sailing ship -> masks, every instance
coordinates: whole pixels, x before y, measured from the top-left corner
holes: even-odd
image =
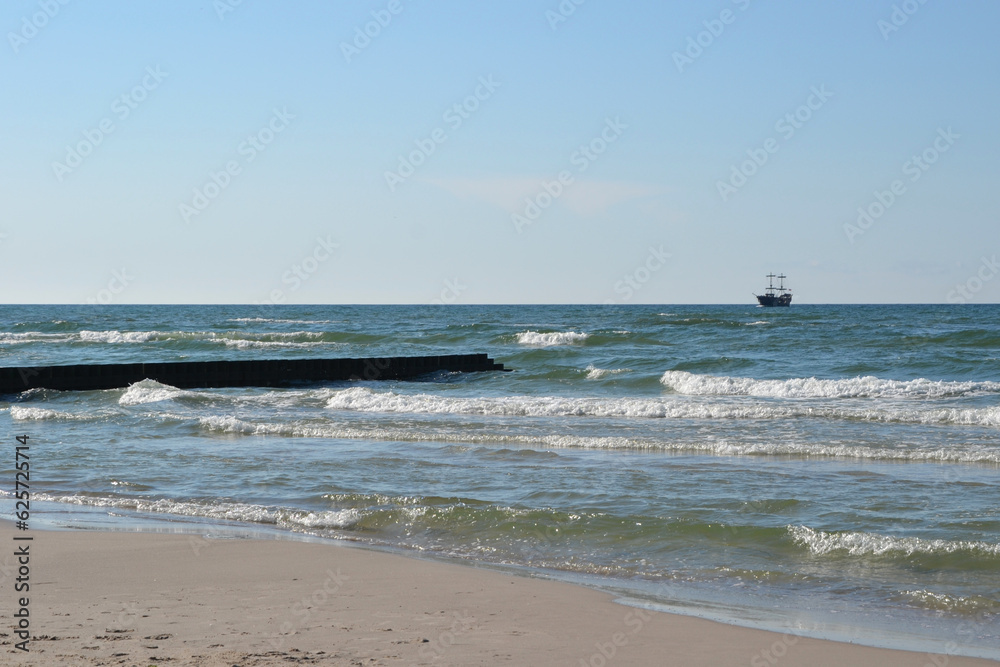
[[[792,299],[791,289],[783,287],[783,281],[786,277],[784,274],[776,275],[772,273],[765,276],[769,278],[769,285],[764,295],[755,295],[760,305],[764,307],[789,307]],[[779,278],[779,286],[776,288],[773,284],[773,278]]]

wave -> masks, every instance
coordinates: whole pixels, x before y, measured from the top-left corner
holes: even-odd
[[[443,423],[414,428],[377,424],[347,425],[323,419],[297,420],[283,422],[253,421],[229,414],[201,416],[153,410],[142,417],[168,423],[192,424],[206,432],[258,436],[410,442],[433,442],[555,449],[582,449],[660,452],[670,454],[701,454],[728,456],[860,459],[877,461],[1000,464],[1000,448],[969,444],[956,447],[877,447],[861,445],[801,443],[792,441],[742,442],[724,439],[666,440],[653,437],[595,436],[543,433],[515,433],[463,428]],[[289,392],[269,392],[265,395],[238,397],[183,390],[148,380],[130,386],[118,399],[119,406],[139,406],[183,399],[231,399],[238,403],[252,403],[271,408],[296,408],[308,402],[323,405],[324,400],[343,406],[346,392],[364,398],[373,392],[365,387],[342,390],[325,389]],[[13,421],[52,420],[94,421],[128,414],[111,408],[83,414],[16,405],[9,407]],[[462,399],[475,404],[476,414],[523,414],[524,407],[488,403],[492,399]],[[534,407],[534,414],[580,414],[580,406],[549,406],[548,411],[540,404]],[[374,404],[367,411],[389,411],[385,404]],[[435,397],[409,397],[394,395],[400,401],[415,398],[439,400]],[[441,404],[438,413],[458,406]]]
[[[197,418],[198,427],[208,431],[253,436],[272,436],[410,442],[433,442],[530,447],[541,447],[549,449],[587,449],[617,451],[642,451],[675,454],[705,454],[723,456],[767,456],[809,458],[829,458],[905,462],[968,463],[1000,464],[1000,450],[986,446],[959,448],[911,449],[785,442],[767,443],[745,443],[701,440],[690,442],[619,436],[581,436],[557,434],[514,434],[479,431],[472,433],[465,429],[451,430],[445,428],[423,429],[384,427],[349,427],[337,424],[300,422],[280,423],[247,421],[231,415],[217,415]],[[181,421],[187,419],[173,414],[174,419]]]
[[[594,380],[603,378],[608,375],[613,375],[631,371],[629,369],[624,368],[622,369],[606,369],[596,368],[593,364],[589,364],[585,370],[587,371],[586,379]]]
[[[427,513],[497,516],[505,519],[548,516],[561,519],[566,530],[579,520],[617,524],[621,522],[603,512],[565,514],[549,508],[510,507],[462,497],[395,496],[380,494],[323,494],[323,501],[343,507],[326,510],[313,510],[216,500],[204,501],[78,494],[63,495],[37,492],[32,499],[75,505],[200,517],[252,523],[270,524],[288,528],[327,529],[351,529],[371,515],[385,512],[400,513],[411,519],[426,517]],[[966,540],[925,539],[858,532],[829,533],[800,525],[787,525],[785,531],[795,544],[821,556],[839,553],[856,556],[965,555],[973,558],[990,560],[1000,557],[1000,544]],[[673,533],[688,535],[711,535],[721,531],[729,535],[732,529],[718,524],[694,524],[667,520],[657,521],[648,517],[637,517],[659,524],[653,531],[668,530]],[[774,539],[774,528],[759,528],[759,537],[769,541]],[[927,591],[906,591],[911,596],[927,595]],[[522,526],[526,530],[532,531],[537,524],[531,522]],[[578,531],[586,531],[586,526],[577,526]]]
[[[24,407],[15,405],[10,408],[12,420],[19,421],[59,419],[72,419],[74,415],[53,410],[38,408]]]
[[[78,332],[56,333],[32,332],[0,332],[0,345],[15,345],[35,343],[95,343],[116,345],[121,344],[137,344],[163,342],[202,342],[217,343],[239,348],[288,346],[294,348],[342,342],[339,338],[350,339],[350,334],[339,335],[331,332],[296,331],[292,332],[257,332],[235,331],[220,332],[206,331],[152,331],[82,330]],[[318,322],[288,320],[287,322],[307,324]]]
[[[322,341],[325,333],[304,331],[288,332],[250,332],[236,331],[222,332],[200,331],[144,331],[124,332],[110,330],[108,331],[80,331],[80,340],[87,342],[122,343],[133,343],[177,341],[198,341],[219,342],[227,344],[245,342],[272,343],[288,343]]]
[[[328,409],[367,412],[466,414],[508,416],[586,416],[609,417],[668,417],[671,409],[664,401],[654,399],[628,398],[615,399],[516,396],[500,397],[448,397],[425,394],[399,394],[392,391],[376,391],[367,387],[353,387],[333,392],[326,404]]]
[[[995,612],[1000,610],[1000,601],[979,595],[965,596],[957,596],[932,592],[925,589],[903,591],[906,600],[920,607],[936,611],[947,611],[963,613],[986,612]]]
[[[672,370],[664,373],[660,381],[665,386],[680,394],[708,396],[731,395],[782,398],[941,398],[1000,392],[1000,383],[987,381],[974,382],[934,381],[921,378],[907,381],[887,380],[869,376],[833,380],[812,378],[793,378],[785,380],[763,380],[741,377],[698,375],[685,371]]]
[[[351,528],[361,519],[361,513],[355,509],[336,510],[317,512],[241,503],[223,502],[204,503],[166,499],[151,499],[68,495],[62,496],[40,493],[35,493],[32,498],[37,500],[104,508],[121,509],[149,513],[159,513],[252,523],[269,524],[290,529],[340,529]]]
[[[802,402],[767,402],[736,397],[726,400],[698,399],[675,395],[652,397],[591,397],[514,395],[510,396],[462,396],[400,393],[395,390],[357,386],[346,388],[327,387],[310,389],[225,394],[180,389],[151,380],[143,380],[124,389],[107,392],[121,408],[169,401],[227,403],[265,409],[325,408],[332,411],[368,413],[455,415],[476,415],[494,417],[578,418],[783,421],[799,419],[911,424],[1000,427],[1000,406],[972,408],[859,404],[855,405],[817,404]],[[107,416],[107,410],[99,409],[94,414],[73,416],[36,405],[13,404],[11,408],[12,418],[23,420],[64,419],[99,419]],[[835,445],[809,445],[771,451],[752,449],[730,453],[821,454],[835,456],[854,456],[855,447]],[[587,378],[596,379],[629,369],[606,370],[588,367]],[[940,460],[969,460],[955,458],[944,449]],[[877,458],[896,458],[891,449]],[[989,458],[978,457],[973,460],[996,460],[1000,452]],[[114,414],[127,414],[114,409]]]
[[[79,332],[79,340],[86,342],[94,342],[118,344],[119,343],[144,343],[153,340],[163,340],[163,336],[170,335],[165,332],[150,331],[142,332],[123,332],[115,330],[103,331],[95,331],[83,330]]]
[[[12,405],[10,409],[11,418],[15,421],[43,421],[47,420],[66,421],[95,421],[103,419],[107,417],[111,414],[106,411],[102,411],[80,414],[82,413],[72,413],[42,408],[32,407],[28,407],[20,405]]]
[[[64,333],[47,333],[34,331],[20,333],[8,332],[0,332],[0,345],[15,345],[42,342],[45,343],[53,343],[68,342],[73,340],[72,335]]]
[[[347,389],[331,391],[325,407],[334,410],[366,412],[486,415],[520,417],[583,417],[691,419],[750,419],[757,420],[803,418],[843,419],[892,423],[947,424],[982,426],[1000,426],[1000,407],[978,408],[932,408],[920,409],[813,407],[807,404],[778,404],[755,402],[699,402],[674,397],[652,398],[646,397],[616,398],[537,396],[479,397],[449,397],[426,394],[399,394],[392,391],[376,391],[367,387],[352,387]]]
[[[175,399],[184,396],[196,396],[195,392],[188,391],[152,380],[146,379],[129,386],[119,399],[118,403],[123,406],[139,405]]]
[[[570,332],[552,332],[544,333],[532,331],[525,331],[517,334],[517,342],[523,345],[535,347],[546,347],[576,344],[585,341],[590,335],[586,333]]]
[[[275,319],[269,318],[255,317],[253,318],[231,318],[226,321],[240,323],[266,323],[299,324],[332,324],[340,322],[333,320],[313,320],[291,319]]]
[[[854,532],[833,533],[815,530],[806,526],[787,526],[787,531],[795,543],[805,547],[813,554],[820,555],[843,553],[853,556],[897,556],[961,554],[978,558],[1000,558],[1000,544],[975,541],[956,541],[937,539],[931,540],[914,537],[899,537],[872,533]]]
[[[225,340],[224,343],[227,347],[233,347],[239,349],[270,348],[286,348],[290,347],[307,348],[328,345],[328,343],[320,342],[298,342],[276,341],[269,341],[237,339],[233,340]]]

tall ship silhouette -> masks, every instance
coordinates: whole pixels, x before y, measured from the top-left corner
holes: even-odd
[[[755,295],[760,305],[766,307],[786,307],[790,306],[792,299],[791,289],[783,286],[783,280],[787,277],[783,274],[776,275],[772,273],[766,276],[769,280],[769,285],[764,295]],[[775,287],[772,280],[776,278],[779,278],[779,286]]]

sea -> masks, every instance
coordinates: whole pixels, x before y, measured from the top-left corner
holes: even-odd
[[[31,528],[176,532],[222,539],[301,539],[396,552],[582,584],[610,592],[622,603],[791,633],[889,647],[1000,659],[1000,305],[801,305],[770,309],[747,305],[359,306],[5,306],[0,313],[0,366],[235,359],[330,358],[487,353],[510,372],[435,373],[414,381],[350,381],[281,388],[182,389],[146,380],[121,389],[67,392],[39,389],[0,398],[0,416],[7,441],[0,511],[14,519],[14,437],[27,434],[31,455]]]

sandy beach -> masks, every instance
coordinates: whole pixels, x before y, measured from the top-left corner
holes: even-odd
[[[996,664],[987,660],[873,648],[731,626],[697,618],[647,611],[616,604],[608,594],[565,583],[510,575],[501,572],[334,545],[271,540],[209,539],[199,536],[79,531],[14,531],[10,523],[2,523],[0,537],[8,546],[2,564],[4,627],[0,638],[5,664],[32,665],[380,665],[754,665],[821,665],[952,666]],[[28,598],[31,640],[26,653],[14,647],[20,640],[11,630],[11,616],[22,595]],[[18,567],[13,551],[28,544],[30,593],[14,593]],[[32,541],[14,541],[28,534]]]

